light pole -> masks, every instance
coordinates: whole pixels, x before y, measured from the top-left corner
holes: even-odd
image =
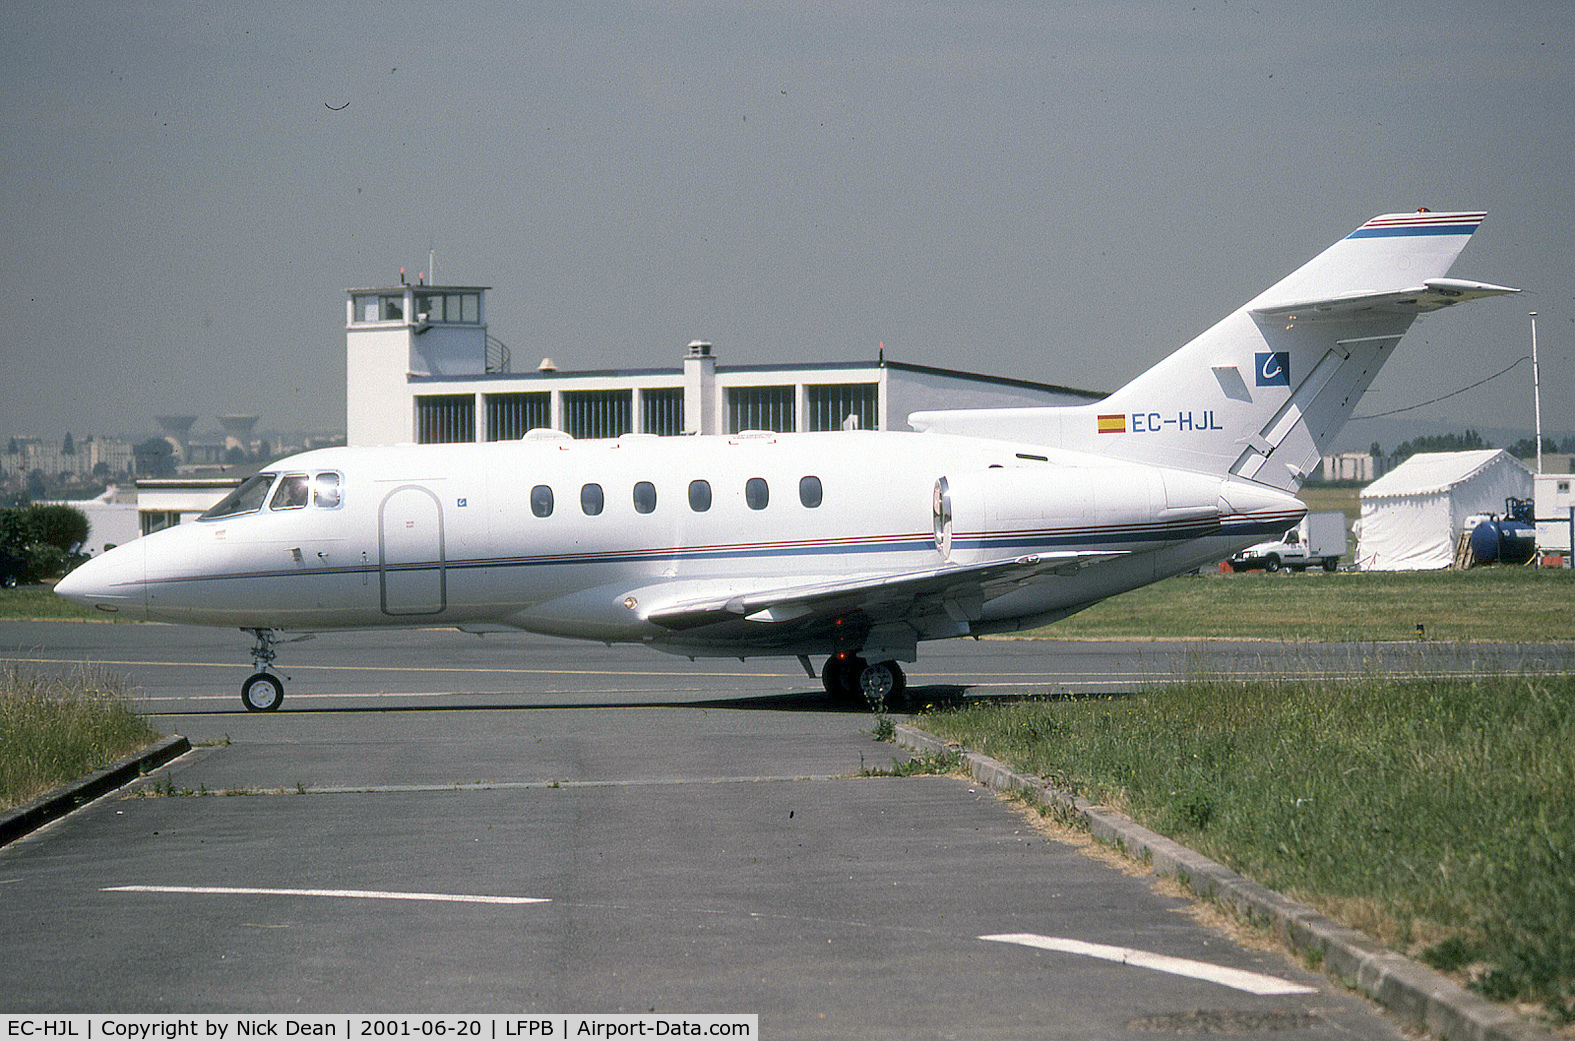
[[[1534,392],[1534,406],[1537,471],[1539,475],[1543,473],[1543,456],[1540,399],[1540,375],[1537,351],[1536,322],[1537,312],[1530,312]]]

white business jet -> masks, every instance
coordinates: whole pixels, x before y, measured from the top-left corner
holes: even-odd
[[[1091,405],[921,412],[908,417],[914,432],[859,431],[577,441],[547,430],[511,442],[323,449],[279,460],[193,522],[137,539],[79,567],[56,586],[62,596],[121,617],[240,628],[254,634],[254,669],[241,691],[248,710],[278,709],[285,691],[270,665],[282,632],[443,625],[476,632],[506,628],[649,647],[686,656],[797,656],[812,677],[815,655],[828,693],[896,704],[921,641],[1041,627],[1119,593],[1212,563],[1299,520],[1306,508],[1294,495],[1418,314],[1515,289],[1446,277],[1483,213],[1418,211],[1376,217],[1109,397]]]

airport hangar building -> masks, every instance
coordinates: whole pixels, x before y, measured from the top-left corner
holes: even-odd
[[[734,434],[749,430],[796,432],[848,429],[905,430],[909,413],[928,409],[1086,404],[1105,396],[1091,391],[895,362],[722,366],[707,342],[691,342],[681,367],[625,370],[560,371],[547,359],[534,371],[513,373],[508,349],[487,332],[487,286],[404,285],[347,290],[347,440],[350,445],[475,442],[518,439],[534,428],[561,431],[577,439],[614,438],[630,434],[661,435]]]

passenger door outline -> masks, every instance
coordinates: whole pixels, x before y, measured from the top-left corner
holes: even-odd
[[[441,501],[435,493],[422,485],[406,484],[393,489],[383,498],[379,512],[379,568],[381,611],[390,616],[434,615],[446,610],[446,569],[444,519]]]

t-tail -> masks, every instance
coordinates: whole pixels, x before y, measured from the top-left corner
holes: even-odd
[[[1377,216],[1109,397],[1091,405],[1051,408],[915,412],[908,420],[915,429],[1022,441],[1210,473],[1227,473],[1294,492],[1312,471],[1416,316],[1464,301],[1519,290],[1446,277],[1451,265],[1485,215],[1480,212],[1433,213],[1425,211]]]

